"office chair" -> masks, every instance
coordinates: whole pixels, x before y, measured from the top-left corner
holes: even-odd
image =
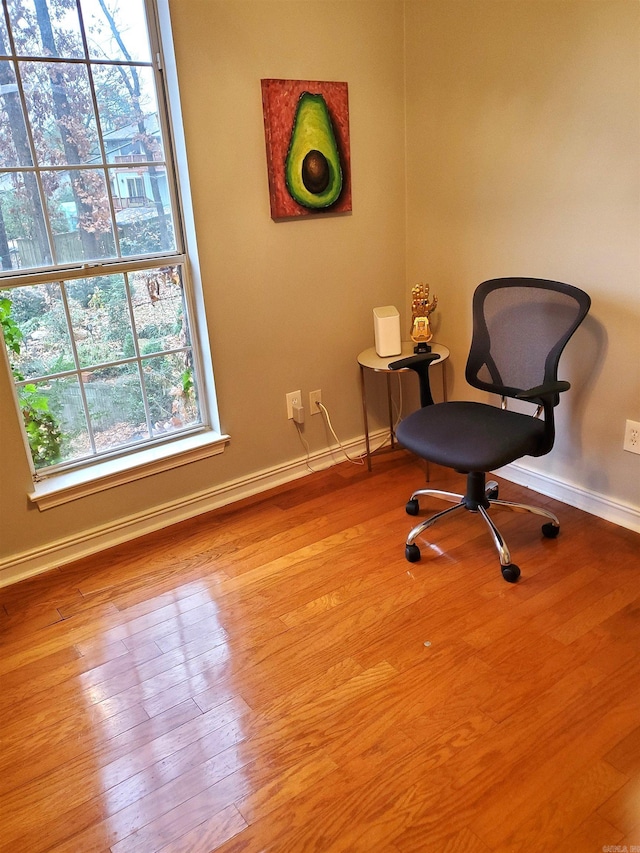
[[[486,522],[499,555],[502,574],[506,581],[513,583],[520,577],[520,568],[512,562],[509,550],[488,512],[493,507],[537,514],[548,519],[542,526],[543,536],[554,539],[559,533],[559,520],[547,509],[498,499],[498,484],[494,481],[486,482],[486,473],[527,455],[542,456],[552,449],[555,437],[554,412],[561,393],[570,387],[569,382],[557,380],[558,361],[565,346],[589,311],[590,297],[578,288],[559,282],[530,278],[502,278],[486,281],[478,286],[473,296],[473,332],[465,377],[470,386],[502,396],[502,407],[477,402],[457,401],[433,404],[429,387],[428,362],[431,356],[414,356],[394,362],[390,368],[411,368],[419,374],[422,407],[401,421],[396,432],[399,444],[426,460],[451,468],[468,476],[464,495],[432,489],[419,489],[413,493],[406,506],[408,515],[418,515],[420,497],[430,495],[456,504],[425,519],[411,530],[406,540],[405,555],[408,561],[415,562],[421,558],[416,539],[442,517],[464,510],[479,514]],[[534,415],[507,410],[507,398],[537,405]]]

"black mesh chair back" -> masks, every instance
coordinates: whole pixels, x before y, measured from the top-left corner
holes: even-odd
[[[476,289],[473,300],[473,336],[465,374],[467,382],[474,387],[506,397],[515,397],[522,392],[557,380],[558,363],[563,349],[589,310],[590,302],[588,295],[576,287],[559,282],[529,278],[507,278],[486,281]],[[560,397],[557,393],[552,399],[556,406]],[[543,405],[543,399],[535,399],[536,403]]]

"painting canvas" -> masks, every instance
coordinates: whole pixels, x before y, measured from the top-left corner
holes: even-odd
[[[352,211],[351,189],[348,92],[347,83],[272,79],[261,80],[271,215],[274,220],[287,218]]]

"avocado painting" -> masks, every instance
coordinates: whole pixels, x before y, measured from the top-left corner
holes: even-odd
[[[261,81],[271,210],[273,220],[332,212],[351,212],[350,154],[349,141],[348,89],[346,83],[265,79]]]

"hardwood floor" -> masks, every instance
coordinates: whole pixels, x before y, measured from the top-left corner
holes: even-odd
[[[517,586],[504,583],[492,542],[480,519],[466,514],[432,527],[420,564],[404,560],[404,538],[413,523],[403,505],[424,477],[418,465],[400,451],[377,458],[371,474],[348,463],[0,591],[1,660],[0,853],[239,853],[325,851],[452,853],[598,851],[640,844],[640,536],[508,483],[501,483],[502,497],[548,504],[560,517],[562,532],[557,541],[541,538],[539,518],[501,512],[495,515],[523,575]],[[433,487],[462,489],[462,477],[432,467]]]

